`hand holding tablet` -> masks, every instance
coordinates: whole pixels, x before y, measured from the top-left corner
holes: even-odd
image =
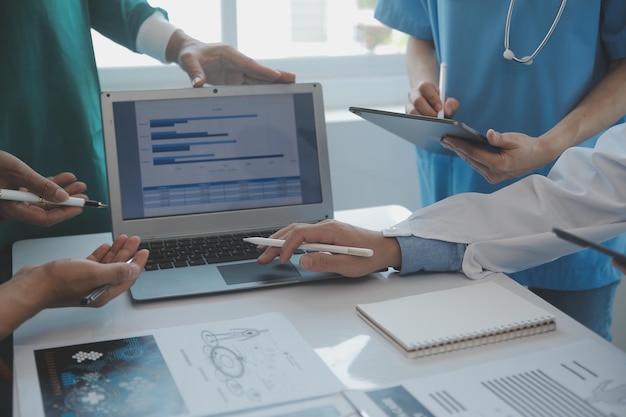
[[[432,152],[451,155],[455,155],[455,153],[443,147],[440,142],[444,136],[454,136],[468,141],[474,145],[493,152],[499,152],[499,148],[491,146],[484,135],[461,122],[449,119],[393,112],[357,107],[350,107],[349,111],[390,132],[422,148]]]

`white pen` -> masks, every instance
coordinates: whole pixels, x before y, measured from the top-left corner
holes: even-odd
[[[371,257],[374,253],[372,249],[364,248],[350,247],[326,244],[310,243],[303,243],[297,248],[302,250],[319,251],[365,257]],[[258,237],[250,237],[242,239],[249,243],[262,246],[282,247],[286,240]]]
[[[98,201],[84,199],[76,197],[69,197],[66,201],[60,202],[53,202],[43,199],[43,198],[29,192],[14,190],[0,189],[0,200],[6,200],[39,203],[43,203],[67,206],[104,208],[108,206]]]
[[[437,117],[441,119],[444,118],[444,112],[443,107],[445,102],[446,92],[447,63],[443,62],[440,64],[439,85],[439,91],[440,97],[442,104],[442,109],[438,113]]]

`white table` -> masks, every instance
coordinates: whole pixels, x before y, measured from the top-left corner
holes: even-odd
[[[16,331],[14,337],[14,345],[37,345],[87,337],[107,337],[134,331],[204,322],[219,321],[277,311],[283,313],[317,352],[348,389],[362,389],[417,377],[430,375],[457,368],[534,352],[584,339],[591,339],[613,346],[503,274],[497,274],[488,279],[496,282],[555,314],[557,318],[557,330],[552,332],[480,347],[410,360],[358,317],[355,312],[355,304],[394,298],[417,293],[476,284],[460,273],[438,273],[403,276],[388,271],[375,278],[342,279],[258,290],[144,303],[133,303],[128,294],[124,294],[100,309],[72,308],[43,311]],[[23,241],[14,246],[14,269],[29,263],[40,263],[57,258],[86,256],[94,248],[104,241],[111,240],[110,234],[99,234]],[[405,218],[409,211],[397,205],[337,212],[336,219],[375,229],[381,229]],[[14,416],[19,415],[19,406],[16,402]],[[85,252],[67,252],[77,247]]]

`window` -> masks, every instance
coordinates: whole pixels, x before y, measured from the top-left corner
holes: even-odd
[[[402,53],[405,49],[401,38],[397,39],[389,28],[384,26],[374,19],[373,14],[374,1],[343,0],[339,1],[325,0],[275,0],[271,1],[245,0],[237,0],[238,45],[244,51],[249,51],[259,58],[274,58],[328,56],[343,56],[392,53]],[[271,20],[260,22],[258,16],[272,16]],[[272,4],[272,8],[268,10],[267,3]]]
[[[210,42],[222,42],[221,30],[222,26],[220,0],[187,0],[183,1],[165,0],[147,0],[154,7],[160,7],[167,10],[170,21],[183,29],[191,36]],[[158,61],[148,56],[135,53],[115,43],[92,29],[92,35],[97,65],[101,68],[146,66],[159,65]]]
[[[243,53],[269,66],[294,72],[300,82],[317,81],[325,87],[325,103],[330,106],[343,106],[349,103],[363,105],[363,101],[399,102],[406,93],[405,67],[403,55],[407,37],[384,26],[372,17],[375,0],[187,0],[149,0],[150,4],[167,10],[171,22],[182,28],[192,36],[207,42],[221,42],[235,46]],[[147,87],[158,80],[167,80],[167,86],[189,83],[176,66],[163,66],[153,59],[129,51],[94,32],[94,46],[104,88],[118,89]],[[394,84],[391,89],[387,82]]]

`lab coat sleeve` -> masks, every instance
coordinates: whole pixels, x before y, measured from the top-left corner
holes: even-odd
[[[495,272],[513,272],[536,266],[582,249],[558,238],[551,231],[553,227],[559,227],[591,240],[601,242],[626,232],[626,124],[621,124],[610,129],[602,135],[593,149],[574,147],[564,152],[547,176],[532,175],[491,194],[466,193],[453,196],[415,212],[406,220],[384,231],[385,236],[413,236],[468,244],[463,260],[463,271],[468,277],[478,279]]]

